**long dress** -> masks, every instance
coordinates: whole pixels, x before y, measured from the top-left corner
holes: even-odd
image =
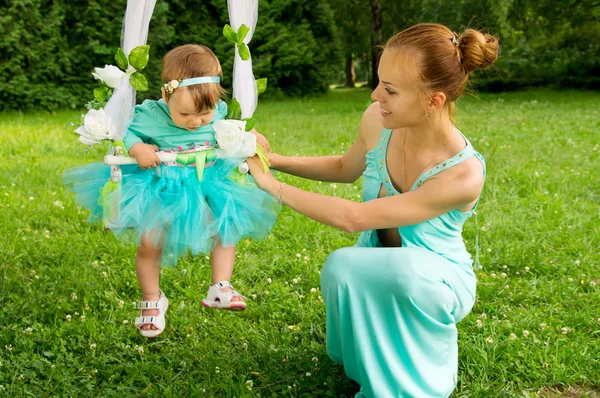
[[[326,341],[328,354],[335,361],[343,365],[347,376],[359,383],[362,387],[356,396],[374,398],[401,397],[421,398],[449,396],[456,386],[458,353],[456,324],[470,312],[475,301],[476,279],[472,267],[472,261],[462,238],[462,227],[473,212],[454,210],[435,218],[417,224],[398,228],[403,247],[383,248],[376,230],[364,231],[355,246],[337,250],[330,255],[321,274],[321,287],[326,305]],[[376,199],[383,184],[389,196],[401,194],[392,186],[386,163],[386,152],[391,131],[384,128],[377,146],[366,154],[367,167],[363,175],[363,201]],[[465,138],[465,147],[454,156],[426,171],[418,178],[411,190],[416,189],[429,178],[474,156],[479,158],[485,168],[484,159]]]
[[[258,188],[251,178],[238,172],[237,167],[243,159],[212,159],[204,170],[201,179],[194,164],[164,164],[155,168],[143,170],[136,165],[122,166],[122,182],[118,188],[106,194],[102,192],[110,177],[110,168],[103,163],[94,163],[68,170],[65,174],[65,182],[76,195],[78,204],[90,210],[89,222],[107,221],[107,202],[111,213],[107,225],[120,239],[139,244],[142,235],[151,239],[155,246],[162,248],[161,265],[176,265],[178,257],[187,252],[208,254],[219,242],[226,247],[234,246],[241,238],[265,238],[274,225],[280,208],[277,200]],[[177,127],[171,118],[167,104],[162,100],[156,101],[146,100],[143,104],[136,106],[134,116],[123,141],[127,150],[138,142],[157,145],[162,151],[185,152],[215,147],[215,132],[212,126],[213,122],[224,118],[227,113],[227,105],[219,100],[211,123],[192,131]]]

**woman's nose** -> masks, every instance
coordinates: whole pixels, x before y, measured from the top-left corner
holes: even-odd
[[[379,89],[380,85],[378,85],[374,90],[371,95],[371,99],[374,101],[382,102],[380,97],[379,94]]]

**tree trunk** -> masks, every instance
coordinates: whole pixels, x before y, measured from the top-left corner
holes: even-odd
[[[353,58],[351,53],[350,53],[346,55],[345,63],[346,85],[346,86],[350,88],[354,88],[355,86],[356,79],[356,75],[353,64]]]
[[[379,59],[381,51],[379,46],[382,46],[382,31],[381,8],[379,0],[370,0],[372,13],[371,34],[371,42],[372,46],[371,53],[371,86],[373,89],[378,86],[379,81],[378,74],[377,74]]]

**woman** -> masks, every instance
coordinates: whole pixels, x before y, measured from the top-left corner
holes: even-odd
[[[396,35],[387,42],[379,63],[379,85],[372,94],[373,104],[364,112],[356,141],[343,156],[313,157],[287,157],[271,153],[272,168],[309,179],[336,182],[353,182],[363,175],[363,203],[308,192],[279,182],[269,173],[264,173],[256,158],[250,161],[252,175],[259,186],[291,208],[315,220],[349,232],[362,231],[356,246],[337,250],[330,255],[321,274],[321,285],[327,313],[327,349],[331,358],[345,367],[346,374],[361,385],[359,397],[446,397],[453,391],[457,380],[457,323],[469,313],[475,301],[476,280],[472,267],[472,261],[461,236],[463,224],[474,211],[484,184],[486,163],[452,122],[455,101],[461,96],[471,71],[489,67],[498,56],[498,41],[494,38],[471,29],[458,36],[443,25],[419,24]]]

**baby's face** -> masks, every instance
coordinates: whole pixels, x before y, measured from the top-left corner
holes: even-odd
[[[190,92],[187,89],[187,87],[182,87],[175,92],[170,98],[168,102],[163,94],[163,97],[168,106],[173,122],[179,127],[192,132],[202,126],[207,125],[212,121],[215,109],[208,109],[199,113],[198,113]]]

